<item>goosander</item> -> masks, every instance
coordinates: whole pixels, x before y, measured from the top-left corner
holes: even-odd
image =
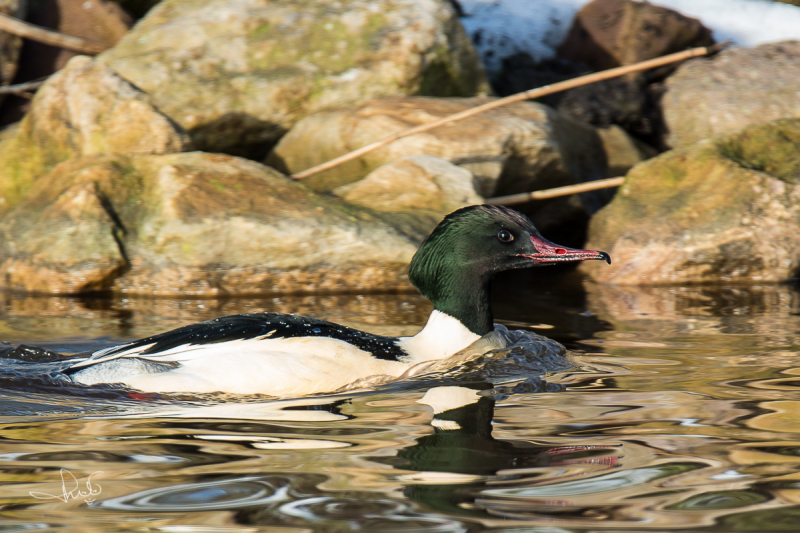
[[[435,307],[424,328],[415,336],[398,338],[371,334],[318,319],[274,313],[239,314],[197,323],[129,343],[96,351],[63,371],[75,383],[87,385],[114,383],[146,392],[165,392],[262,394],[285,397],[341,390],[377,377],[393,379],[408,376],[459,353],[494,329],[490,300],[490,280],[495,273],[505,270],[593,259],[611,261],[605,252],[566,248],[545,240],[525,215],[501,206],[478,205],[462,208],[446,216],[420,246],[409,266],[408,275],[411,282]]]

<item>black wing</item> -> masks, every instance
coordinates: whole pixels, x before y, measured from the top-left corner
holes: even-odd
[[[65,372],[69,374],[91,365],[123,357],[143,357],[155,355],[179,346],[212,344],[263,337],[272,339],[298,337],[325,337],[344,341],[372,354],[378,359],[396,361],[399,357],[407,355],[396,343],[394,337],[375,335],[327,321],[301,316],[276,313],[252,313],[227,316],[185,326],[171,331],[92,353],[89,358],[74,365]]]

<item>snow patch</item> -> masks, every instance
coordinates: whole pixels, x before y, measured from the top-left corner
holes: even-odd
[[[502,65],[502,59],[518,52],[528,52],[536,61],[554,57],[556,49],[566,36],[577,11],[586,4],[588,0],[459,0],[465,14],[462,21],[483,59],[490,76],[497,75]],[[750,47],[765,43],[800,38],[800,7],[764,0],[650,0],[652,4],[664,6],[700,20],[713,31],[714,38],[718,41],[731,40],[737,46]]]

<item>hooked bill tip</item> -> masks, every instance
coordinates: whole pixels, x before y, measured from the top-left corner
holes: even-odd
[[[598,250],[598,254],[610,265],[611,263],[611,259],[609,254],[605,252],[599,251]]]

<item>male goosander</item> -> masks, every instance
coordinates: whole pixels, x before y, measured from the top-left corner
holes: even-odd
[[[419,248],[411,262],[408,273],[411,283],[434,304],[434,310],[424,328],[415,336],[398,338],[374,335],[318,319],[273,313],[238,314],[189,325],[161,334],[95,352],[63,371],[77,384],[117,383],[146,392],[224,392],[244,394],[265,394],[283,397],[335,391],[378,376],[393,378],[411,375],[466,348],[494,330],[490,301],[490,282],[493,274],[505,270],[592,259],[611,260],[605,252],[571,249],[553,244],[542,237],[527,217],[506,207],[480,205],[462,208],[446,216]]]

